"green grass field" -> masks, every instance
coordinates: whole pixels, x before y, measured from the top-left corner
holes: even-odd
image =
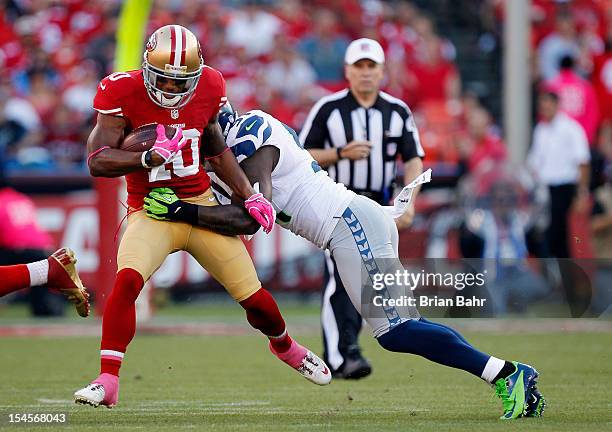
[[[138,335],[131,346],[122,369],[120,403],[113,410],[74,405],[71,394],[98,374],[98,337],[46,338],[0,337],[0,430],[28,430],[26,426],[8,425],[8,413],[43,413],[66,412],[69,419],[66,425],[48,427],[32,426],[31,430],[97,430],[101,429],[163,431],[182,429],[213,431],[385,431],[389,430],[434,431],[492,431],[501,430],[572,431],[587,430],[591,432],[612,430],[612,403],[609,395],[612,384],[612,332],[559,332],[500,335],[496,332],[468,332],[467,337],[480,348],[502,357],[524,360],[535,365],[541,373],[540,388],[549,402],[544,418],[503,422],[498,420],[502,406],[488,386],[466,373],[435,365],[417,357],[384,352],[367,334],[362,337],[366,356],[373,362],[373,376],[357,382],[337,381],[326,387],[318,387],[309,383],[270,354],[265,339],[257,334],[237,336],[176,336]],[[315,310],[289,309],[288,321],[316,323]],[[314,325],[310,331],[300,331],[299,340],[319,351],[320,341]],[[19,319],[19,317],[0,318],[0,326]],[[239,317],[235,309],[231,309],[224,317]],[[158,320],[172,320],[171,316],[162,314]]]

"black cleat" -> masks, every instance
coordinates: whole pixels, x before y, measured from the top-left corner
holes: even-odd
[[[338,370],[333,373],[333,378],[348,379],[355,379],[355,380],[363,378],[371,374],[372,370],[370,363],[363,357],[360,355],[357,357],[347,358],[343,364]]]

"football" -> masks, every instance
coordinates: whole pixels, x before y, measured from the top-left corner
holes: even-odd
[[[151,149],[155,143],[157,137],[156,130],[157,124],[146,124],[135,129],[126,136],[120,145],[118,149],[133,152],[142,152]],[[165,126],[166,135],[168,138],[172,138],[176,132],[176,128],[169,126]]]

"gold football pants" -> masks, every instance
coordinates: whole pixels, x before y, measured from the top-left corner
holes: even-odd
[[[160,221],[147,217],[144,209],[129,214],[127,227],[120,242],[117,259],[118,269],[131,268],[139,272],[145,281],[159,268],[169,254],[182,250],[190,254],[220,283],[235,300],[239,302],[249,297],[261,287],[252,261],[242,241],[237,237],[230,237],[184,223]],[[206,206],[218,205],[209,188],[204,194],[184,200],[188,202]]]

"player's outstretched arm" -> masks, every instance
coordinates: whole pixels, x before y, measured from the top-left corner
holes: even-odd
[[[154,188],[145,199],[144,207],[148,216],[154,219],[170,221],[183,222],[202,227],[221,234],[230,236],[239,235],[252,235],[259,229],[260,225],[250,217],[245,208],[239,205],[213,206],[207,207],[189,203],[180,200],[170,188]]]
[[[224,235],[252,235],[261,227],[248,213],[242,205],[236,204],[217,206],[200,206],[182,201],[177,197],[171,189],[165,188],[159,188],[153,190],[145,200],[144,208],[149,217],[160,220],[179,221],[199,226]],[[269,200],[272,196],[272,190],[271,173],[278,160],[278,150],[272,147],[265,147],[260,149],[250,158],[244,160],[240,165],[252,184],[258,183],[261,193]]]
[[[144,200],[144,208],[148,216],[154,219],[168,221],[183,222],[208,229],[223,235],[233,236],[238,235],[252,235],[261,227],[248,213],[243,206],[234,204],[221,206],[201,206],[180,200],[170,188],[154,188]]]
[[[97,123],[88,138],[87,147],[89,156],[87,161],[90,173],[93,177],[119,177],[137,170],[143,169],[141,152],[131,152],[117,149],[124,137],[124,131],[127,125],[125,119],[120,117],[102,114],[98,114],[97,119]],[[159,155],[154,154],[152,167],[160,164],[164,162]]]

